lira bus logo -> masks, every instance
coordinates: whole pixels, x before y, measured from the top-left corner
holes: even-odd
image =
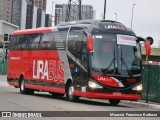
[[[54,80],[52,81],[57,82],[64,83],[64,71],[63,69],[64,61],[58,60],[48,60],[50,61],[44,60],[46,61],[40,60],[33,60],[33,78],[36,79],[41,79]]]

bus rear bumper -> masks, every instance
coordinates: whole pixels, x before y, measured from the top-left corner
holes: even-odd
[[[91,92],[87,92],[86,96],[89,98],[102,99],[112,99],[127,100],[131,100],[136,101],[141,99],[141,95],[137,94],[128,94],[114,93],[103,93]]]

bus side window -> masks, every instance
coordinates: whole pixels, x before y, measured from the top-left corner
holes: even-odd
[[[39,45],[39,49],[53,49],[52,44],[53,46],[54,38],[54,34],[52,33],[46,33],[42,35],[42,38]]]
[[[87,75],[86,71],[87,69],[87,58],[86,41],[86,37],[83,32],[84,28],[78,27],[74,27],[70,29],[68,41],[68,51],[77,59],[75,60],[73,59],[69,61],[72,65],[73,63],[75,67],[73,68],[71,68],[72,73],[75,78],[75,79],[79,78],[79,81],[77,81],[77,85],[78,83],[81,87],[82,86],[86,83]],[[80,65],[76,62],[78,61],[81,65]]]
[[[73,54],[75,58],[77,58],[81,63],[81,56],[82,52],[81,54],[82,45],[83,37],[83,33],[81,29],[80,28],[78,29],[74,29],[74,28],[70,30],[68,42],[68,49],[70,53],[71,51],[72,56]]]
[[[82,64],[87,70],[87,54],[86,43],[86,39],[87,39],[85,35],[83,35],[82,50],[81,48],[82,55],[81,58]]]
[[[25,50],[27,45],[27,43],[28,35],[20,35],[18,41],[18,50]]]
[[[65,49],[66,47],[66,39],[68,31],[68,28],[62,28],[58,30],[60,31],[56,34],[55,35],[55,39],[56,43],[54,44],[60,43],[61,44],[61,48]],[[56,49],[59,49],[58,46],[54,45],[58,48]]]
[[[17,40],[18,36],[12,36],[10,46],[10,50],[16,50],[17,46]]]
[[[74,33],[75,37],[72,42],[71,38],[70,40],[69,38],[70,41],[68,43],[69,46],[68,49],[80,62],[83,66],[84,67],[87,69],[87,54],[86,43],[86,39],[87,39],[85,35],[84,35],[82,31],[76,31],[78,32]]]
[[[39,34],[32,34],[31,36],[30,34],[29,44],[28,45],[28,49],[30,49],[34,50],[38,49],[38,45],[40,40],[41,35]]]

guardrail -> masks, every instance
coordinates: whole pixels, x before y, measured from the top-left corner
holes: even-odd
[[[7,73],[8,68],[7,70],[8,67],[8,62],[4,62],[0,61],[0,75],[6,75]]]

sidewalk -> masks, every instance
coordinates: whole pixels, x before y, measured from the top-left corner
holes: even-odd
[[[0,75],[0,80],[4,80],[5,79],[6,80],[7,79],[7,75]]]
[[[4,87],[9,87],[10,86],[7,82],[7,75],[0,75],[0,88],[1,86]]]
[[[121,103],[129,105],[138,106],[148,108],[159,110],[160,110],[160,103],[156,103],[148,101],[150,102],[146,103],[147,102],[143,100],[135,101],[128,101],[122,100]]]

